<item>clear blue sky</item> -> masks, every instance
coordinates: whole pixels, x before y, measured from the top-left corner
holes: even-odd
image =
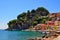
[[[16,19],[17,15],[19,15],[19,14],[28,10],[36,9],[37,7],[41,7],[42,6],[49,10],[50,13],[55,12],[60,12],[60,0],[0,0],[0,29],[2,29],[7,28],[7,24],[10,20],[15,19]]]

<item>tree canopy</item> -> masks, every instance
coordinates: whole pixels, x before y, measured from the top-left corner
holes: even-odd
[[[29,26],[34,26],[39,23],[45,23],[47,17],[45,18],[42,16],[47,16],[49,13],[49,11],[43,7],[38,7],[35,11],[34,9],[30,11],[29,10],[26,12],[24,12],[18,15],[17,17],[18,18],[10,21],[9,20],[8,26],[9,28],[13,28],[14,24],[15,26],[17,24],[18,26],[17,27],[26,28],[24,29],[31,27]],[[20,24],[17,23],[19,23],[20,21]],[[25,27],[23,27],[23,26],[24,26]],[[16,24],[15,24],[15,23],[16,23]]]

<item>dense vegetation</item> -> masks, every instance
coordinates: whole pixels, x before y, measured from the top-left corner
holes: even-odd
[[[47,16],[49,13],[49,11],[43,7],[38,7],[35,11],[34,9],[30,11],[29,10],[26,12],[24,12],[18,15],[17,18],[18,19],[14,19],[10,21],[9,21],[8,25],[9,29],[8,27],[9,30],[14,30],[12,29],[17,30],[22,30],[30,28],[32,26],[34,26],[40,23],[45,23],[46,20],[50,20],[51,19],[47,18]]]

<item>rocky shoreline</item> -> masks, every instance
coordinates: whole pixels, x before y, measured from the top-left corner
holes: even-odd
[[[48,35],[49,36],[45,35],[41,37],[31,38],[27,40],[60,40],[60,32],[52,32]]]

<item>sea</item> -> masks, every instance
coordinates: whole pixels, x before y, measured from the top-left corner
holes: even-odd
[[[43,34],[41,32],[35,31],[12,31],[0,30],[0,40],[29,40],[27,39],[32,38],[41,37]]]

